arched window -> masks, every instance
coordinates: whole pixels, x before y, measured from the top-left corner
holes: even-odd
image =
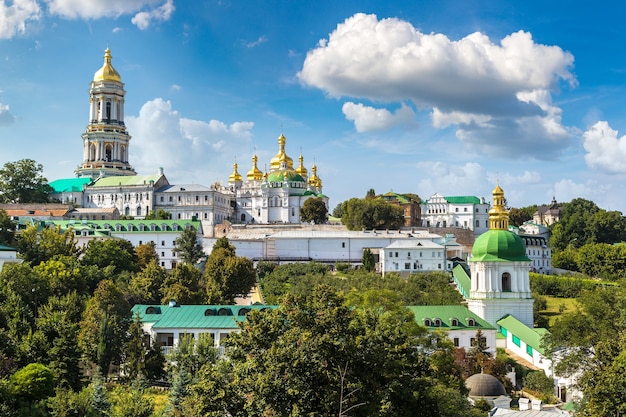
[[[136,215],[139,216],[141,215],[141,208],[139,205],[136,209]]]
[[[125,209],[125,215],[128,216],[130,215],[130,208],[127,206]]]
[[[241,214],[241,221],[244,222],[245,222],[246,218],[245,214]]]
[[[474,319],[473,318],[469,318],[467,321],[468,326],[475,326],[476,324]]]
[[[110,162],[112,159],[112,146],[110,145],[106,145],[105,152],[106,158],[105,158],[107,162]]]
[[[509,273],[508,272],[504,272],[506,273],[503,273],[501,278],[502,284],[502,291],[506,292],[510,292],[511,290],[511,277]]]
[[[92,143],[89,147],[89,159],[90,161],[94,161],[96,158],[96,148],[95,144]]]
[[[122,145],[121,147],[120,145],[120,158],[122,162],[126,162],[127,160],[126,151],[126,147]]]
[[[431,320],[427,318],[426,318],[422,321],[424,322],[424,326],[429,327],[432,325]]]
[[[106,105],[106,117],[107,121],[110,121],[111,117],[111,104],[108,100],[107,102]]]

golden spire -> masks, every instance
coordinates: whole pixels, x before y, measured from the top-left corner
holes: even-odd
[[[281,170],[281,163],[285,163],[287,169],[293,169],[293,160],[285,152],[285,147],[286,139],[282,132],[278,139],[279,148],[279,152],[273,157],[270,163],[270,171]]]
[[[247,179],[248,181],[255,180],[262,180],[263,176],[263,173],[258,169],[257,164],[258,158],[256,154],[254,154],[252,159],[253,163],[253,164],[252,168],[248,171],[247,175]]]
[[[111,64],[112,55],[111,57],[110,49],[107,47],[105,51],[104,60],[104,64],[94,75],[93,81],[110,81],[121,82],[121,78],[119,74],[113,67]]]
[[[296,169],[296,172],[304,178],[306,178],[308,175],[308,170],[304,167],[303,163],[304,157],[303,159],[302,153],[300,153],[299,160],[299,165]]]
[[[312,169],[312,174],[308,181],[309,185],[313,186],[319,190],[321,190],[322,186],[322,181],[317,175],[317,168],[315,164],[313,164]]]
[[[498,183],[496,187],[492,193],[494,205],[489,211],[489,226],[490,230],[508,230],[509,220],[509,213],[505,207],[506,201],[504,197],[504,192]]]
[[[234,169],[232,174],[230,175],[229,180],[230,183],[241,182],[242,182],[242,176],[237,172],[238,164],[234,162],[233,167]]]

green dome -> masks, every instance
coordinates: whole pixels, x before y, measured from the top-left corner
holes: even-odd
[[[305,182],[304,178],[296,172],[292,170],[281,170],[272,172],[268,176],[268,182],[281,182],[285,181],[286,176],[288,182]]]
[[[506,230],[489,230],[478,237],[473,245],[471,262],[488,261],[524,261],[529,262],[530,260],[526,255],[526,249],[523,240],[517,235]]]

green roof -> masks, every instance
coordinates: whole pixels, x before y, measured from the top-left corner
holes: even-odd
[[[257,305],[249,305],[247,306],[235,305],[150,305],[136,304],[132,309],[133,316],[139,314],[140,320],[145,323],[153,323],[152,329],[204,329],[208,328],[223,329],[234,329],[238,328],[237,323],[247,320],[245,314],[251,310],[258,310],[275,309],[277,306]]]
[[[510,333],[516,336],[525,343],[544,356],[544,350],[541,345],[541,340],[544,335],[549,333],[548,329],[540,328],[530,328],[510,314],[504,317],[496,322],[502,328],[506,329],[507,333]]]
[[[62,229],[72,228],[78,231],[87,229],[97,231],[128,232],[137,232],[141,233],[150,232],[182,232],[188,224],[197,230],[201,230],[201,221],[184,219],[169,220],[136,220],[51,220],[45,222],[48,224],[60,225]]]
[[[0,246],[0,251],[17,251],[17,249],[12,247],[1,245]]]
[[[457,264],[454,268],[452,272],[453,274],[453,278],[459,290],[464,298],[469,298],[470,294],[471,286],[471,278],[465,269],[462,264]]]
[[[60,179],[50,182],[49,184],[55,192],[53,193],[74,192],[81,192],[84,185],[88,185],[93,179],[86,177],[81,178],[74,178]]]
[[[286,176],[288,182],[306,182],[302,176],[295,171],[289,170],[282,170],[278,171],[271,172],[268,176],[268,182],[281,182],[285,181]]]
[[[429,319],[431,324],[428,328],[435,328],[449,330],[456,330],[479,329],[496,330],[496,328],[474,313],[470,311],[467,307],[460,305],[448,305],[446,306],[408,306],[407,308],[413,312],[416,322],[421,325],[425,325],[425,320]],[[435,319],[441,320],[441,326],[435,326]],[[472,326],[469,325],[469,319],[473,319],[475,324]],[[452,321],[454,318],[458,322],[454,326]]]
[[[404,196],[405,195],[395,193],[393,192],[388,192],[384,194],[383,193],[382,198],[387,201],[397,201],[402,204],[404,204],[409,203],[409,199]]]
[[[478,197],[472,196],[451,196],[449,197],[444,197],[444,198],[448,203],[453,204],[480,204],[480,200]]]
[[[127,186],[147,185],[151,182],[156,183],[163,175],[148,175],[126,176],[116,176],[106,177],[95,180],[95,183],[91,186],[96,187]]]
[[[530,260],[526,255],[526,248],[522,239],[517,235],[507,230],[489,230],[478,237],[475,241],[472,250],[472,257],[469,262],[487,261],[494,262],[515,261],[530,262]]]

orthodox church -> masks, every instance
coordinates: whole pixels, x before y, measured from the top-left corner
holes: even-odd
[[[82,136],[83,148],[83,161],[74,172],[77,178],[56,180],[50,183],[54,190],[52,198],[89,208],[117,208],[120,214],[141,219],[153,211],[163,209],[178,219],[197,219],[210,226],[226,221],[243,224],[254,223],[300,223],[300,210],[308,198],[320,197],[328,209],[328,198],[322,192],[322,181],[317,174],[317,167],[313,163],[310,176],[300,155],[298,168],[294,168],[292,158],[285,153],[286,137],[281,134],[278,139],[278,152],[271,161],[269,171],[264,173],[257,167],[258,157],[253,155],[251,168],[244,179],[238,172],[238,167],[236,163],[227,185],[214,184],[209,187],[185,184],[178,186],[170,184],[160,167],[155,175],[137,175],[129,162],[129,148],[131,137],[124,124],[124,98],[126,93],[120,74],[113,68],[111,51],[107,48],[104,55],[104,63],[95,73],[89,89],[89,121]]]
[[[229,184],[235,193],[237,222],[242,223],[300,223],[300,209],[308,198],[314,197],[322,198],[328,210],[328,198],[322,192],[322,181],[317,174],[317,168],[314,163],[311,168],[312,174],[308,176],[308,171],[303,165],[304,158],[300,154],[298,167],[294,169],[293,159],[286,154],[285,150],[286,138],[282,133],[278,139],[278,153],[271,159],[269,172],[263,173],[257,166],[258,159],[255,153],[252,158],[252,166],[246,175],[245,182],[238,170],[238,166],[235,162],[233,172],[229,178]]]

